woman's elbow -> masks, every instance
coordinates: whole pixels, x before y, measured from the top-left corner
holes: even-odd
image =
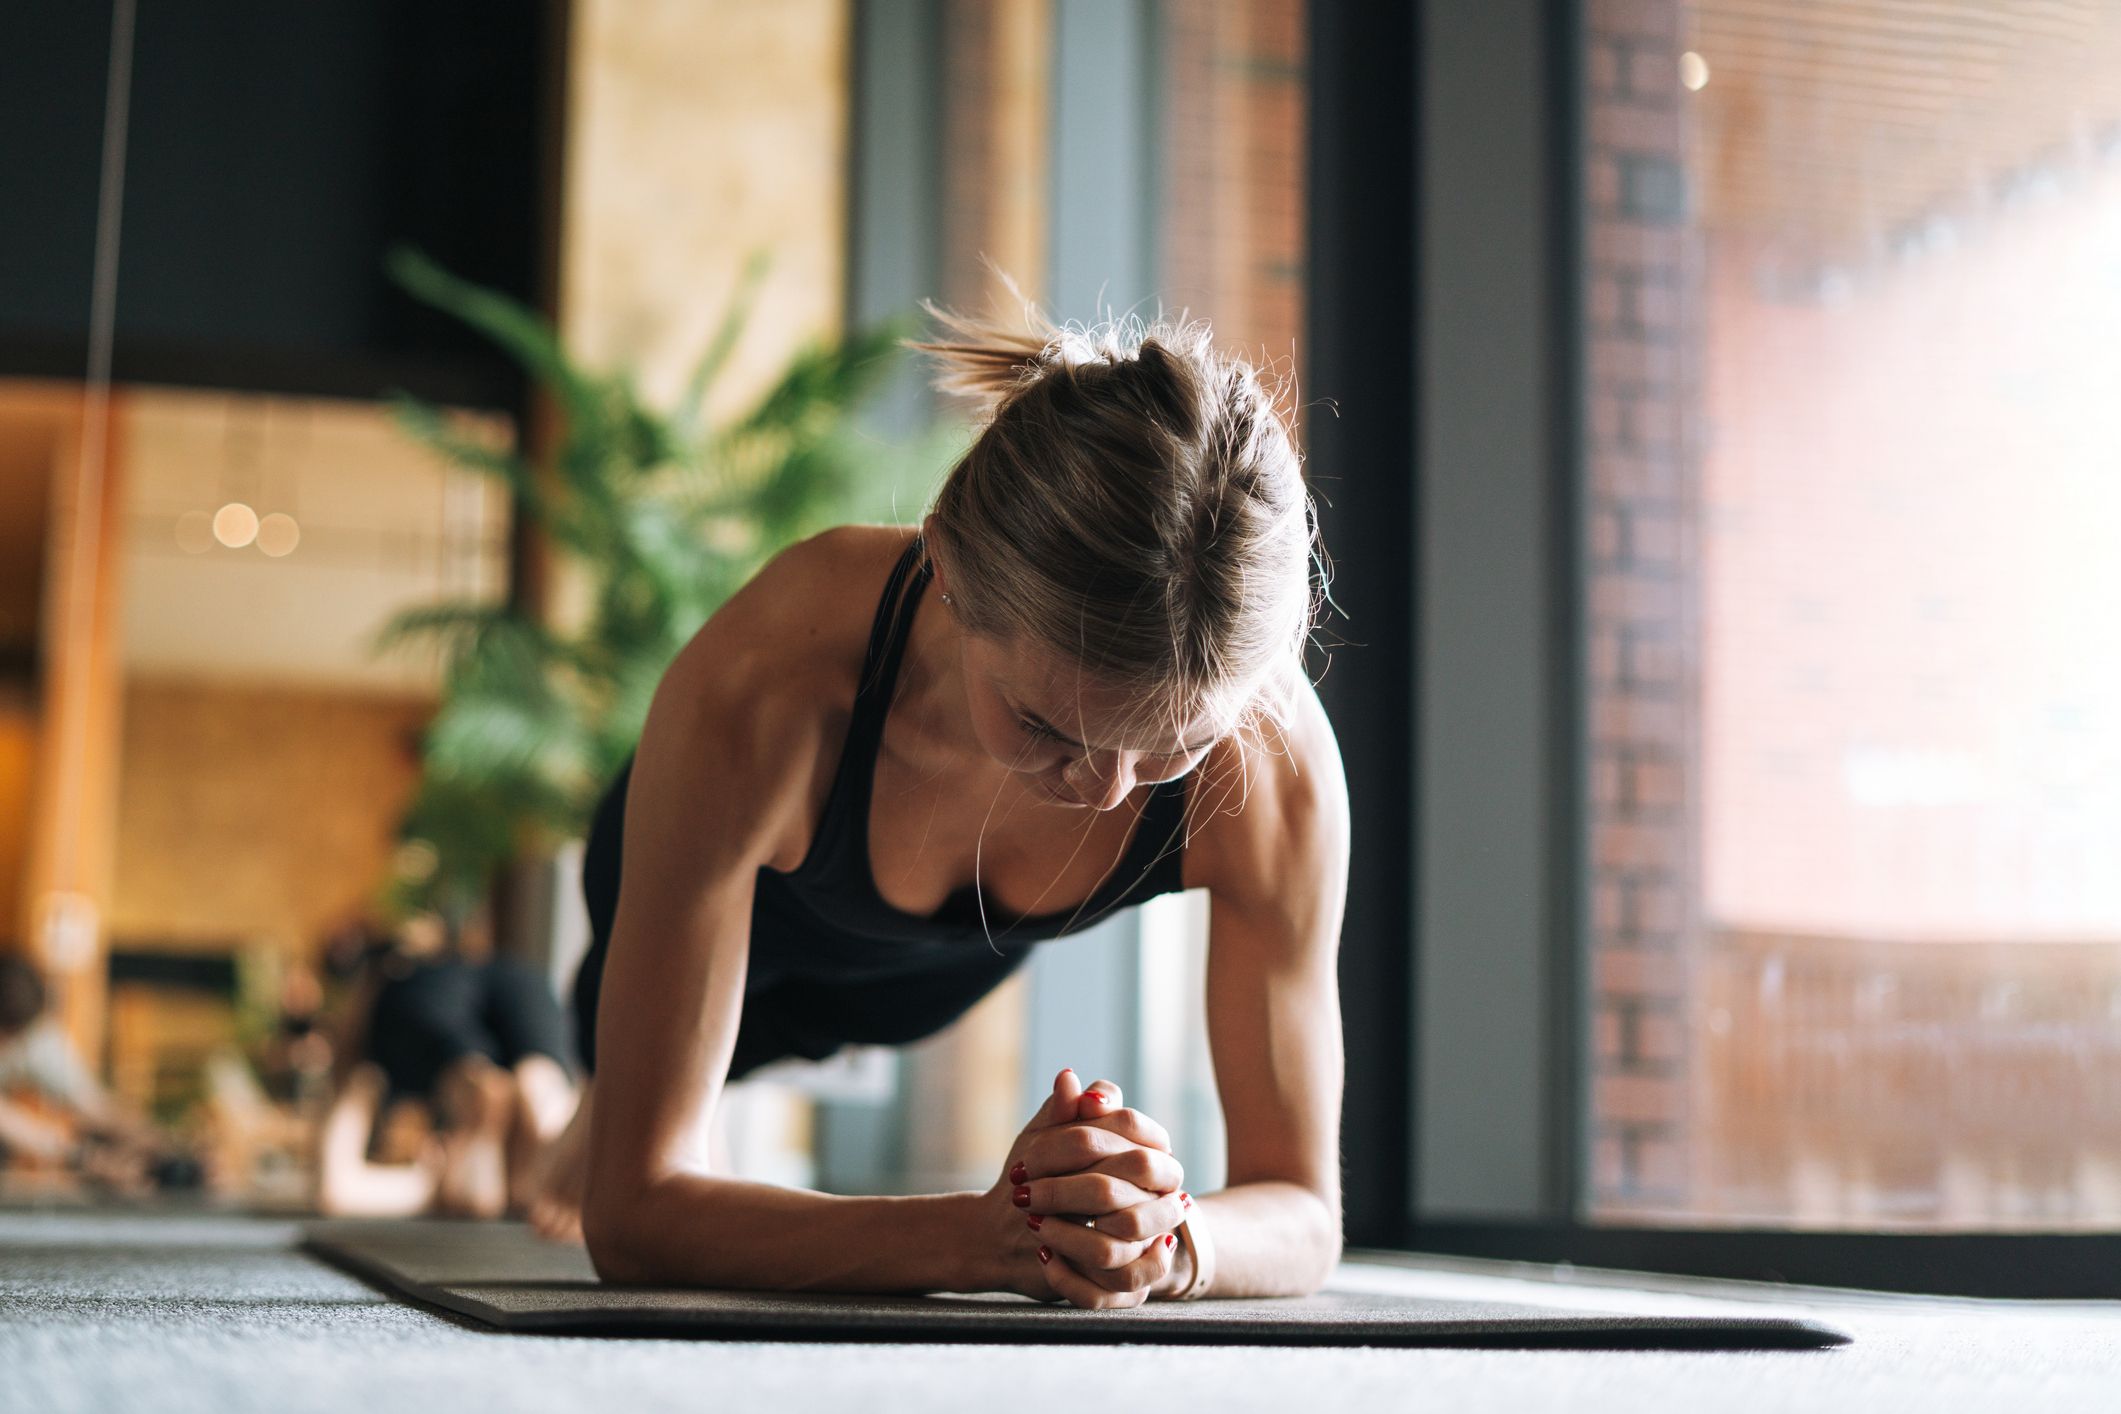
[[[1343,1228],[1339,1204],[1327,1195],[1313,1194],[1317,1200],[1315,1220],[1316,1224],[1312,1237],[1313,1263],[1304,1278],[1302,1295],[1313,1295],[1330,1281],[1337,1269],[1344,1252]]]
[[[620,1284],[639,1284],[655,1279],[638,1236],[639,1225],[633,1220],[638,1204],[632,1195],[616,1194],[599,1195],[593,1184],[582,1211],[582,1232],[587,1253],[600,1280]]]

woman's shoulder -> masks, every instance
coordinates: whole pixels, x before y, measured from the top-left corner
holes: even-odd
[[[656,692],[639,758],[692,779],[720,779],[734,788],[755,791],[762,807],[777,799],[793,805],[814,800],[821,777],[829,775],[845,732],[877,602],[895,562],[913,536],[891,527],[845,526],[823,532],[777,553],[699,630],[674,659]]]
[[[797,542],[776,554],[702,627],[681,653],[674,668],[709,679],[743,678],[749,694],[780,684],[806,692],[833,681],[853,682],[864,656],[876,605],[896,560],[912,539],[912,533],[891,526],[839,526]]]
[[[1199,766],[1190,800],[1186,883],[1226,893],[1276,887],[1276,880],[1292,868],[1316,875],[1345,868],[1349,829],[1346,779],[1336,736],[1313,686],[1299,679],[1281,712],[1246,725],[1216,746]]]

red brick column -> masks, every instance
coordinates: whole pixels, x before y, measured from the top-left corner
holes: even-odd
[[[1700,933],[1698,716],[1699,712],[1699,255],[1688,221],[1685,90],[1678,77],[1687,12],[1684,0],[1590,0],[1586,23],[1586,197],[1588,686],[1592,916],[1591,1208],[1598,1213],[1671,1212],[1687,1205],[1691,1160],[1687,1143],[1693,1018],[1689,961]]]
[[[1305,0],[1166,0],[1161,77],[1164,141],[1159,176],[1162,201],[1158,293],[1169,312],[1182,308],[1213,323],[1219,346],[1259,363],[1269,376],[1296,374],[1303,316],[1304,147],[1308,108],[1303,78]]]

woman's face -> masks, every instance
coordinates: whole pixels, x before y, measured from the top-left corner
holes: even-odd
[[[964,639],[963,668],[971,716],[979,743],[993,759],[1029,781],[1055,805],[1108,811],[1123,802],[1136,786],[1174,779],[1190,771],[1229,728],[1204,712],[1180,724],[1168,711],[1145,711],[1139,699],[1103,686],[1063,656],[1014,640],[1005,642],[970,633]]]

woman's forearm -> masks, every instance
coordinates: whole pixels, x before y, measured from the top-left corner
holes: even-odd
[[[380,1165],[357,1161],[344,1161],[320,1175],[317,1197],[318,1211],[330,1217],[408,1217],[423,1214],[431,1206],[437,1186],[433,1172],[413,1165]]]
[[[1208,1297],[1263,1297],[1308,1295],[1318,1290],[1329,1278],[1340,1257],[1342,1244],[1338,1217],[1317,1194],[1295,1183],[1263,1180],[1235,1186],[1195,1199],[1204,1226],[1211,1225],[1216,1265]],[[1181,1260],[1173,1270],[1166,1295],[1182,1289],[1191,1281],[1190,1264]]]
[[[55,1160],[63,1158],[70,1148],[70,1137],[64,1128],[0,1095],[0,1150],[14,1150],[38,1159]]]
[[[625,1201],[600,1201],[593,1189],[583,1217],[588,1249],[600,1275],[611,1281],[760,1290],[901,1293],[995,1290],[1000,1257],[984,1261],[973,1238],[975,1193],[902,1196],[839,1196],[714,1176],[678,1174],[645,1186]]]

